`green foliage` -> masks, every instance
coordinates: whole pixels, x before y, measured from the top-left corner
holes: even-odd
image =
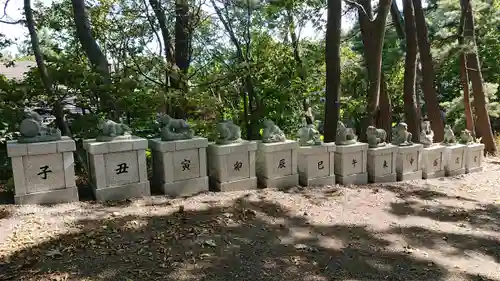
[[[460,132],[466,128],[466,123],[464,111],[463,94],[462,91],[461,95],[455,98],[451,101],[441,103],[446,112],[447,125],[448,123],[455,132]],[[490,83],[485,83],[485,94],[488,111],[491,117],[496,118],[500,118],[500,102],[495,101],[498,87],[498,84]],[[474,98],[472,95],[470,98],[471,105],[475,104],[474,103]],[[472,105],[473,115],[474,113],[473,107]]]
[[[88,1],[92,35],[105,54],[111,66],[110,83],[102,83],[103,77],[92,69],[76,35],[71,2],[59,0],[47,6],[40,4],[33,7],[41,47],[53,86],[52,94],[47,93],[42,85],[39,72],[35,67],[19,81],[9,80],[0,75],[0,141],[15,138],[22,111],[26,107],[34,107],[44,104],[50,108],[57,101],[83,109],[85,114],[65,111],[74,139],[95,138],[97,122],[108,112],[99,102],[105,93],[112,96],[122,114],[121,119],[130,125],[135,135],[150,137],[158,134],[155,122],[157,113],[175,108],[187,113],[188,120],[198,134],[213,140],[216,136],[215,125],[219,119],[233,119],[246,131],[245,120],[250,120],[257,128],[265,118],[272,119],[292,139],[303,120],[302,99],[310,98],[316,120],[323,120],[326,76],[324,35],[325,25],[325,1],[314,0],[302,1],[290,0],[268,1],[214,1],[221,10],[222,19],[211,9],[203,8],[211,1],[189,0],[189,6],[192,34],[190,40],[190,66],[184,74],[165,59],[165,46],[157,19],[147,1],[117,0],[102,0]],[[449,112],[448,117],[458,131],[463,121],[457,50],[465,46],[458,46],[456,35],[459,21],[460,9],[456,0],[439,0],[429,8],[427,17],[435,62],[440,100]],[[347,31],[341,47],[341,118],[359,129],[360,122],[365,115],[368,81],[363,58],[364,51],[356,25],[352,30]],[[474,4],[479,55],[485,81],[496,84],[488,84],[489,111],[493,117],[498,115],[497,94],[492,87],[500,84],[500,29],[500,1],[476,0]],[[385,35],[382,66],[386,85],[392,101],[394,122],[400,122],[403,117],[404,44],[390,26]],[[175,37],[175,8],[172,1],[160,1],[167,17],[167,28],[171,36]],[[30,42],[28,38],[19,45],[19,58],[33,60]],[[245,86],[247,81],[251,81],[255,102],[245,117],[244,102],[250,97]],[[10,167],[6,157],[0,157],[1,178],[7,177]],[[174,75],[187,84],[185,88],[175,87],[171,82]],[[298,39],[298,49],[294,50],[290,32],[294,32]],[[10,43],[0,33],[0,51]],[[222,20],[229,24],[235,38],[231,38]],[[318,40],[302,36],[306,28]],[[352,12],[347,14],[353,21]]]

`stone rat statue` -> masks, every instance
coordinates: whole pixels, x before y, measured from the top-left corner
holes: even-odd
[[[130,128],[126,125],[121,123],[117,123],[111,120],[103,120],[101,121],[100,121],[97,128],[100,130],[100,135],[95,139],[98,141],[110,141],[114,139],[130,139],[131,137],[130,132]]]
[[[52,128],[48,127],[42,123],[42,119],[38,113],[34,111],[29,110],[24,112],[25,119],[21,122],[19,130],[21,134],[20,138],[18,140],[19,143],[31,143],[53,141],[59,140],[62,138],[60,130],[56,128]]]

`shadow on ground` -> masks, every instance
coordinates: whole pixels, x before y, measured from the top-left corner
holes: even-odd
[[[449,272],[444,268],[426,259],[420,259],[402,251],[388,250],[391,243],[386,234],[419,232],[427,238],[448,235],[417,228],[394,228],[382,233],[376,233],[364,225],[313,225],[304,217],[292,216],[291,212],[272,202],[241,197],[230,204],[220,207],[208,207],[204,210],[192,211],[181,209],[164,216],[109,216],[105,218],[80,220],[74,233],[61,235],[36,246],[24,249],[0,260],[0,280],[100,280],[104,281],[151,280],[243,280],[247,281],[284,280],[310,281],[315,280],[445,280]],[[485,246],[489,247],[487,254],[498,255],[499,245],[491,241],[480,240],[471,235],[450,236],[449,243],[458,250],[480,251]],[[415,243],[424,243],[429,247],[435,246],[434,238],[421,240],[409,235],[408,239],[416,239]],[[476,276],[469,276],[469,280],[491,280]],[[166,206],[151,206],[161,208]]]

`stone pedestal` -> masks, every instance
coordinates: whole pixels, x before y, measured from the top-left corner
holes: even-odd
[[[159,138],[149,140],[149,145],[152,151],[153,161],[153,176],[152,183],[153,187],[171,196],[189,196],[198,193],[208,191],[209,187],[207,172],[207,166],[206,149],[208,145],[208,139],[200,137],[196,137],[192,139],[169,141],[163,141]]]
[[[398,181],[417,180],[422,179],[422,158],[423,144],[414,144],[410,146],[398,146],[397,156],[396,161],[396,167],[397,179]]]
[[[467,150],[467,146],[460,144],[456,144],[451,146],[446,146],[445,159],[445,172],[446,176],[452,176],[459,175],[465,173],[465,166]]]
[[[325,144],[314,146],[307,146],[299,147],[297,151],[298,157],[298,165],[299,181],[302,186],[314,186],[335,185],[334,160],[334,153],[336,149],[335,143],[323,143]]]
[[[263,187],[270,188],[284,188],[296,186],[298,185],[299,178],[297,168],[297,150],[299,146],[297,141],[287,140],[285,142],[273,143],[265,143],[259,142],[258,144],[256,168],[256,172],[259,184]]]
[[[368,144],[359,142],[351,145],[337,145],[334,158],[334,170],[336,177],[336,181],[341,184],[347,185],[348,184],[365,184],[368,182],[367,163],[367,158]]]
[[[214,191],[228,191],[251,190],[257,188],[257,179],[255,169],[257,142],[249,141],[243,141],[238,143],[220,145],[213,143],[209,143],[207,150],[209,174],[210,189]]]
[[[484,144],[480,143],[476,143],[476,144],[467,145],[466,153],[465,170],[466,173],[471,173],[475,172],[482,171],[482,169],[481,164],[483,160],[484,150]]]
[[[436,178],[445,176],[445,157],[446,147],[439,145],[434,145],[434,146],[423,148],[422,155],[422,178],[425,179]]]
[[[147,175],[147,169],[145,151],[148,146],[148,140],[137,137],[132,137],[131,139],[125,140],[117,140],[105,142],[98,142],[94,139],[84,140],[84,148],[87,153],[87,159],[91,176],[91,185],[93,188],[95,199],[99,201],[112,200],[122,200],[150,195],[150,187]]]
[[[75,179],[73,151],[76,150],[75,142],[71,139],[64,136],[61,140],[48,142],[34,143],[19,143],[16,141],[7,141],[7,151],[8,155],[11,159],[15,189],[15,195],[14,199],[16,204],[50,204],[72,202],[79,200]]]
[[[398,147],[390,144],[385,145],[387,146],[382,147],[372,148],[368,148],[367,157],[367,162],[368,176],[369,182],[375,183],[388,182],[394,182],[397,180],[396,173],[396,159]]]

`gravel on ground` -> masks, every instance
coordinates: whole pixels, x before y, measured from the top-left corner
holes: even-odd
[[[500,163],[498,159],[488,158],[482,172],[454,177],[398,183],[378,184],[360,186],[298,187],[287,190],[264,189],[260,190],[222,193],[208,193],[188,198],[172,199],[160,196],[117,202],[102,203],[89,201],[49,206],[26,206],[0,205],[0,280],[78,280],[123,281],[154,280],[253,281],[400,280],[408,281],[427,280],[437,281],[448,280],[500,281]]]

